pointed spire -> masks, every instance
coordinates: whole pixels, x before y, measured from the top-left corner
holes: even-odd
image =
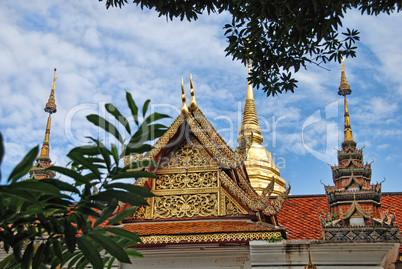
[[[51,88],[51,91],[48,102],[46,104],[45,108],[45,112],[49,113],[46,129],[45,136],[41,150],[40,154],[38,158],[41,159],[45,159],[49,160],[49,164],[50,164],[49,151],[49,141],[51,122],[51,114],[56,113],[57,110],[56,107],[54,95],[55,87],[55,81],[57,80],[56,73],[56,67],[54,70],[54,77]]]
[[[242,124],[239,131],[239,139],[243,135],[250,136],[253,131],[253,140],[257,140],[260,145],[263,141],[263,137],[261,135],[261,129],[258,123],[258,117],[256,111],[255,104],[253,96],[253,89],[250,81],[248,81],[247,91],[244,110]],[[251,63],[249,61],[248,66],[248,76],[250,76]]]
[[[51,165],[51,160],[49,156],[49,142],[51,123],[51,114],[56,113],[57,109],[56,108],[54,93],[55,89],[55,81],[57,80],[56,73],[56,67],[54,70],[54,76],[51,88],[51,92],[48,101],[45,106],[45,112],[49,113],[46,126],[45,137],[41,149],[39,157],[36,159],[36,163],[33,168],[29,172],[31,178],[43,179],[44,178],[54,178],[55,174],[53,171],[43,170]]]
[[[341,146],[351,145],[352,146],[356,146],[356,144],[353,139],[352,130],[351,126],[350,121],[346,96],[351,94],[351,89],[346,78],[344,66],[344,63],[345,57],[343,57],[341,65],[341,82],[339,88],[338,94],[342,96],[344,96],[344,141]]]
[[[195,111],[197,109],[197,105],[195,97],[194,87],[193,85],[192,76],[190,73],[190,90],[191,96],[190,103],[189,107],[190,111]]]
[[[183,81],[183,77],[182,80],[181,84],[182,96],[182,102],[181,113],[185,119],[187,117],[189,112],[188,109],[186,102],[186,98],[184,88]]]

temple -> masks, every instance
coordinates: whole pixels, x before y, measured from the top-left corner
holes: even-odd
[[[54,178],[56,174],[50,170],[46,170],[51,164],[51,160],[49,156],[50,147],[49,142],[51,123],[51,115],[57,112],[54,93],[55,91],[55,83],[57,79],[56,74],[56,67],[54,70],[54,76],[53,81],[51,87],[51,92],[48,101],[45,106],[44,111],[48,113],[47,125],[46,126],[45,137],[41,149],[40,154],[35,163],[29,172],[30,178],[33,179],[37,179]]]
[[[389,209],[391,203],[402,204],[402,194],[389,194],[382,196],[380,184],[371,185],[371,165],[363,162],[363,151],[356,148],[356,143],[353,139],[346,97],[351,92],[342,63],[341,68],[341,85],[338,92],[345,98],[345,123],[342,150],[338,151],[338,165],[331,167],[335,186],[325,186],[326,195],[288,195],[290,191],[272,160],[271,154],[261,145],[263,140],[254,102],[252,86],[248,83],[246,102],[238,139],[239,145],[235,151],[229,148],[206,118],[196,103],[193,83],[190,77],[190,105],[187,107],[185,90],[182,82],[182,104],[181,113],[158,141],[148,157],[159,164],[154,170],[160,179],[145,179],[135,182],[149,189],[157,196],[149,199],[149,206],[140,207],[134,215],[122,222],[124,229],[138,233],[143,243],[134,247],[144,254],[144,259],[132,259],[133,265],[122,265],[123,268],[258,268],[395,268],[400,246],[400,232],[395,215],[402,210],[394,205],[392,215]],[[130,156],[125,163],[138,161],[145,156]],[[382,213],[381,208],[388,209]]]
[[[401,237],[400,233],[402,209],[402,192],[381,193],[381,183],[371,184],[371,164],[363,163],[363,149],[358,149],[353,137],[346,95],[351,95],[351,88],[347,81],[343,61],[341,67],[341,82],[338,94],[344,97],[344,139],[337,153],[338,164],[331,167],[334,186],[324,186],[325,194],[313,195],[290,195],[290,190],[274,163],[270,152],[262,146],[263,139],[255,105],[252,86],[248,82],[243,118],[239,130],[238,147],[234,150],[229,147],[205,116],[196,100],[196,91],[190,74],[190,96],[188,105],[183,79],[181,83],[181,112],[167,130],[156,142],[152,150],[146,155],[125,156],[125,165],[146,159],[154,161],[157,165],[147,170],[158,175],[158,179],[142,178],[133,182],[152,191],[156,195],[147,199],[149,205],[138,207],[135,214],[123,220],[119,225],[128,231],[137,232],[143,243],[131,247],[145,255],[142,259],[131,259],[132,264],[114,264],[119,268],[204,268],[235,268],[239,269],[264,268],[298,268],[315,269],[342,268],[397,269],[402,268],[402,250],[400,246]],[[29,174],[34,179],[55,178],[55,173],[44,169],[52,165],[49,155],[49,140],[52,114],[57,111],[54,96],[56,76],[54,75],[50,96],[44,111],[49,113],[45,136],[40,154]],[[122,203],[116,214],[130,206]]]

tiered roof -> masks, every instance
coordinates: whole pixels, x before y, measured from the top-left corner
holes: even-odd
[[[353,138],[346,96],[352,92],[346,79],[343,62],[342,60],[341,71],[341,84],[339,88],[338,94],[344,97],[344,140],[342,143],[342,150],[338,150],[338,165],[332,166],[333,179],[335,186],[325,186],[330,213],[324,213],[324,217],[320,217],[321,224],[323,231],[323,239],[330,241],[361,241],[370,242],[383,241],[400,242],[400,230],[394,225],[395,221],[395,215],[391,215],[388,210],[385,212],[381,212],[381,183],[377,184],[371,185],[371,164],[364,164],[363,159],[363,150],[356,148],[356,143]]]

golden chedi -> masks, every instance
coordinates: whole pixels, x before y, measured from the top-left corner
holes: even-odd
[[[253,88],[249,81],[247,88],[247,93],[244,110],[242,124],[239,130],[239,136],[238,141],[240,142],[243,135],[253,139],[252,144],[247,154],[247,158],[245,164],[248,176],[251,184],[258,194],[260,194],[275,177],[275,181],[273,195],[278,195],[282,193],[286,190],[286,181],[280,177],[280,171],[274,163],[270,152],[262,146],[263,138],[261,134],[261,129],[259,125],[253,96]],[[252,65],[248,64],[249,73]]]

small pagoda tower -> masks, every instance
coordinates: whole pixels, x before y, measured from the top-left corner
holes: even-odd
[[[331,166],[332,170],[333,180],[335,186],[325,186],[330,213],[325,213],[325,216],[320,218],[323,231],[323,239],[330,241],[361,241],[365,242],[392,241],[399,242],[400,238],[400,234],[399,230],[395,225],[395,216],[389,214],[389,209],[385,212],[381,212],[381,183],[371,184],[371,164],[363,163],[363,150],[356,147],[356,143],[353,138],[346,95],[351,94],[351,89],[346,78],[343,61],[342,59],[341,70],[341,83],[339,89],[338,94],[344,97],[344,140],[342,143],[342,149],[338,151],[337,155],[338,159],[338,165]]]
[[[246,167],[247,173],[251,184],[258,194],[262,194],[264,190],[275,177],[274,189],[271,195],[278,195],[286,191],[286,181],[280,177],[280,171],[274,163],[271,153],[262,146],[263,138],[261,134],[261,129],[258,123],[258,117],[256,111],[253,95],[253,89],[251,83],[248,82],[246,99],[241,127],[239,129],[239,133],[238,142],[240,143],[245,135],[250,140],[252,136],[252,144],[247,153],[247,158],[244,163]],[[251,64],[249,61],[248,66],[248,72],[250,73]]]
[[[51,160],[49,156],[49,152],[50,148],[49,145],[49,141],[51,122],[51,115],[57,111],[56,107],[54,94],[55,88],[55,81],[57,80],[56,73],[56,67],[54,70],[54,78],[51,87],[51,92],[48,101],[45,106],[44,111],[49,114],[46,127],[45,136],[41,149],[39,157],[35,160],[37,161],[29,172],[29,174],[31,179],[37,179],[54,178],[56,174],[52,171],[45,169],[51,166]]]

